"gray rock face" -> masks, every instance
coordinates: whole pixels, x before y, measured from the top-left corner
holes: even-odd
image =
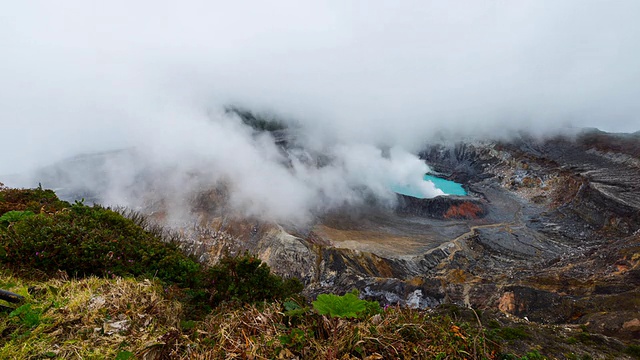
[[[303,227],[266,223],[253,219],[235,217],[225,213],[225,188],[203,191],[190,198],[192,224],[181,227],[187,249],[200,255],[203,261],[214,261],[223,254],[249,251],[259,256],[281,275],[302,278],[309,298],[325,292],[345,293],[356,287],[365,296],[385,304],[401,304],[423,308],[447,302],[478,308],[492,308],[534,321],[584,324],[594,331],[623,338],[637,338],[640,334],[640,295],[640,137],[636,134],[626,135],[586,132],[575,137],[537,140],[524,137],[511,141],[434,145],[421,152],[422,158],[435,170],[464,185],[470,197],[441,197],[425,200],[399,196],[399,207],[394,210],[376,208],[338,209]],[[164,201],[155,201],[145,209],[160,221],[165,221]],[[283,147],[294,141],[282,141]]]
[[[397,212],[404,215],[433,218],[438,219],[477,219],[485,216],[487,212],[486,204],[479,198],[464,196],[440,196],[429,199],[422,199],[404,195],[398,194],[399,202],[398,200]]]
[[[473,196],[469,199],[451,198],[421,202],[403,198],[397,213],[385,215],[382,221],[376,220],[380,214],[335,223],[328,217],[297,237],[306,247],[315,270],[307,278],[307,293],[311,296],[323,292],[344,292],[354,288],[360,289],[363,295],[380,301],[422,307],[448,302],[480,308],[494,308],[535,321],[558,323],[584,323],[595,331],[625,338],[635,338],[639,334],[633,321],[640,313],[638,292],[640,264],[640,169],[629,158],[640,159],[640,153],[620,153],[605,148],[607,144],[616,145],[616,134],[602,138],[596,151],[586,140],[587,135],[573,139],[555,139],[544,141],[524,139],[508,143],[493,142],[452,146],[438,146],[424,151],[422,155],[429,164],[457,181],[464,181]],[[467,201],[481,208],[481,216],[466,218],[444,216],[451,207]],[[278,271],[289,274],[296,261],[287,261],[286,256],[270,264]]]

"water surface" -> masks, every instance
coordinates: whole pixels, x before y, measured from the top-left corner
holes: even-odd
[[[448,180],[434,176],[430,175],[425,175],[424,178],[425,181],[430,181],[434,183],[435,187],[441,190],[446,194],[451,195],[455,195],[464,196],[468,194],[464,189],[461,184]]]
[[[464,189],[461,184],[448,180],[431,175],[424,175],[424,180],[433,182],[436,188],[441,190],[447,195],[453,195],[464,196],[468,194]],[[414,188],[410,186],[394,185],[392,186],[392,190],[397,193],[418,198],[426,198],[419,190]]]

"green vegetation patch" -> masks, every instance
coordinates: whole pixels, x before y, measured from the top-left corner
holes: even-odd
[[[63,209],[69,207],[69,203],[64,201],[59,200],[55,193],[51,190],[47,190],[40,187],[33,189],[16,189],[3,187],[0,182],[0,216],[10,211],[30,211],[34,213],[47,212],[55,212]]]
[[[279,299],[285,299],[302,291],[303,287],[302,283],[296,278],[285,279],[272,273],[268,265],[256,257],[246,254],[235,257],[223,257],[218,264],[206,270],[206,280],[212,292],[211,298],[214,303],[228,302],[253,303],[264,301],[271,301]]]
[[[315,310],[322,315],[329,315],[330,317],[347,318],[359,318],[372,315],[376,313],[380,312],[380,305],[376,302],[363,300],[359,299],[357,290],[342,296],[331,294],[320,294],[312,304]]]
[[[0,229],[0,246],[4,251],[0,252],[0,262],[14,268],[33,269],[49,273],[65,270],[69,275],[83,277],[91,275],[106,276],[137,276],[156,277],[168,282],[176,283],[186,287],[194,286],[198,280],[201,266],[194,260],[182,253],[176,244],[162,242],[128,219],[113,211],[99,206],[88,207],[79,203],[52,214],[43,213],[27,216],[23,213],[9,212],[4,215],[15,214],[11,227]]]
[[[67,280],[53,279],[44,280],[24,279],[5,269],[0,271],[0,282],[6,285],[4,289],[24,295],[25,302],[10,312],[0,312],[0,359],[92,358],[110,359],[117,358],[119,353],[132,354],[158,339],[179,323],[179,319],[184,316],[183,307],[179,302],[166,299],[163,288],[159,281],[138,281],[134,279],[107,279],[94,277]]]
[[[633,356],[639,359],[640,359],[640,345],[630,345],[626,347],[625,352],[625,353]]]
[[[51,190],[33,189],[18,190],[1,188],[6,198],[13,199],[7,203],[19,208],[25,208],[26,204],[34,203],[39,207],[55,206],[56,212],[7,209],[0,217],[0,263],[11,269],[24,273],[55,274],[60,270],[75,278],[92,276],[109,277],[134,277],[156,279],[173,286],[171,292],[183,301],[189,302],[193,308],[206,309],[224,302],[251,303],[284,299],[300,292],[304,286],[296,278],[286,279],[271,273],[271,269],[259,259],[248,254],[235,257],[226,256],[215,266],[206,268],[181,250],[175,237],[168,241],[163,240],[165,232],[149,224],[141,214],[130,212],[131,218],[99,205],[87,206],[80,202],[71,205],[65,202],[60,202]]]
[[[19,221],[31,216],[35,215],[33,212],[29,211],[9,211],[0,216],[0,226],[8,227],[11,223]]]
[[[562,352],[531,344],[540,340],[540,331],[519,325],[507,327],[480,312],[467,316],[468,309],[452,307],[424,311],[393,306],[381,310],[377,302],[359,299],[357,291],[342,295],[322,294],[311,304],[298,295],[303,285],[296,279],[284,279],[272,273],[267,264],[248,254],[223,258],[217,265],[207,268],[182,252],[177,243],[166,240],[161,229],[152,229],[139,214],[130,219],[108,208],[61,202],[52,191],[39,189],[20,190],[0,188],[0,287],[25,297],[21,304],[0,303],[0,359],[92,358],[117,359],[150,358],[192,359],[264,358],[345,359],[543,359],[545,354]],[[588,350],[592,348],[586,333],[561,338]],[[630,344],[626,354],[637,356],[639,347]],[[503,354],[508,346],[519,355]],[[57,276],[59,269],[72,276]]]
[[[529,337],[528,332],[521,326],[516,327],[505,327],[495,330],[495,334],[502,339],[507,340],[516,340],[525,339]]]

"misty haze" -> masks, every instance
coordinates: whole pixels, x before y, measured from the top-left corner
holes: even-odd
[[[0,191],[24,188],[52,189],[61,200],[114,208],[130,217],[143,216],[147,226],[180,235],[180,249],[208,267],[225,256],[250,253],[268,264],[276,274],[301,280],[307,300],[326,293],[343,294],[356,288],[362,298],[389,305],[424,309],[446,304],[495,312],[510,319],[585,328],[633,348],[640,337],[640,152],[640,1],[323,1],[185,1],[68,1],[20,1],[5,5],[0,15]],[[562,349],[540,347],[542,354],[599,355],[598,344],[586,348],[549,341]],[[40,199],[39,216],[59,216]],[[22,203],[15,211],[31,209]]]
[[[415,2],[397,6],[379,3],[364,5],[329,3],[323,6],[282,2],[276,5],[196,3],[179,7],[168,3],[113,3],[102,5],[79,2],[61,4],[37,3],[15,4],[2,14],[2,79],[0,105],[4,137],[1,152],[13,154],[0,162],[0,174],[21,174],[79,154],[134,148],[139,156],[135,169],[120,169],[120,163],[107,171],[122,184],[144,165],[178,168],[173,174],[187,173],[194,168],[231,179],[238,203],[252,202],[252,213],[272,213],[279,219],[362,197],[354,188],[362,185],[383,198],[389,198],[388,182],[418,180],[428,170],[396,157],[382,158],[382,150],[389,146],[413,155],[435,140],[498,139],[526,132],[538,137],[590,127],[617,132],[639,131],[640,72],[636,64],[640,51],[632,15],[638,8],[635,2],[622,2],[613,7],[596,2],[568,2],[556,5],[532,2],[477,4],[469,1],[454,5]],[[330,167],[320,168],[303,163],[291,164],[264,136],[252,136],[252,130],[224,111],[229,105],[276,117],[285,124],[294,124],[304,149],[332,157]],[[33,185],[51,179],[32,179],[28,181],[5,181],[12,186]],[[121,189],[113,188],[108,193],[122,201]],[[402,167],[401,174],[384,167]],[[246,177],[258,173],[260,180]]]

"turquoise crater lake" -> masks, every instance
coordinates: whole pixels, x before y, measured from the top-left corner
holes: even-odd
[[[426,174],[423,178],[426,181],[430,181],[434,183],[435,187],[443,192],[448,195],[453,195],[464,196],[468,194],[464,189],[461,184],[448,180],[431,175]],[[402,186],[396,185],[392,186],[392,190],[397,193],[418,198],[424,198],[425,196],[417,189],[415,189],[410,186]]]

